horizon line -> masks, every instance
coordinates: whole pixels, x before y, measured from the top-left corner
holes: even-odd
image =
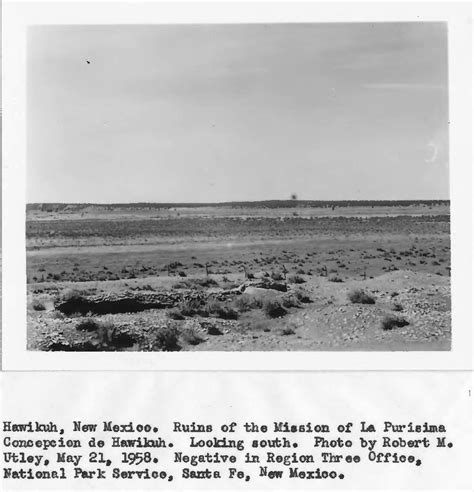
[[[44,201],[26,202],[26,205],[39,205],[43,204],[50,205],[144,205],[220,205],[224,205],[240,203],[273,203],[277,202],[284,203],[292,202],[297,203],[308,203],[312,202],[316,203],[359,202],[450,202],[450,198],[421,198],[403,199],[293,199],[277,199],[255,200],[235,200],[227,201],[205,202],[192,201],[188,202],[182,201],[171,202],[167,201],[163,202],[155,201],[114,202],[67,202],[53,201],[55,202]]]

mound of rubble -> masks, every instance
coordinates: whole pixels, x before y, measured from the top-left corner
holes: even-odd
[[[167,309],[175,307],[183,302],[197,300],[204,302],[211,299],[219,301],[223,301],[241,294],[249,287],[263,288],[286,292],[287,288],[286,284],[275,282],[259,280],[249,280],[238,287],[230,290],[204,291],[194,289],[182,290],[170,290],[158,292],[147,292],[127,291],[120,293],[105,293],[97,295],[77,295],[64,299],[58,299],[55,303],[55,309],[66,315],[77,314],[85,315],[89,313],[97,315],[123,313],[134,313],[152,309]]]
[[[105,293],[100,295],[80,296],[64,300],[58,300],[55,305],[55,309],[66,315],[77,314],[75,313],[84,315],[89,313],[96,314],[134,313],[152,309],[162,309],[171,308],[186,300],[197,299],[203,298],[203,294],[197,291],[179,292],[175,291],[157,292],[133,292],[127,291],[122,293]]]

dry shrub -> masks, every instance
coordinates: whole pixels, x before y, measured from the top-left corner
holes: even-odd
[[[185,318],[181,312],[178,309],[174,308],[167,312],[167,316],[171,319],[176,320],[184,320]]]
[[[178,316],[193,316],[198,315],[204,317],[214,316],[222,319],[237,320],[240,314],[234,309],[231,306],[223,304],[218,301],[214,300],[207,303],[204,303],[198,299],[190,299],[180,303],[177,309],[171,310],[169,313],[170,316],[175,316],[171,319],[183,319]]]
[[[295,332],[293,328],[289,326],[288,326],[279,330],[279,334],[285,336],[291,335],[295,334]]]
[[[368,304],[375,304],[375,299],[371,296],[367,294],[364,290],[360,289],[356,289],[354,290],[353,290],[348,293],[348,297],[351,302],[351,303]]]
[[[234,320],[238,319],[239,315],[237,311],[231,307],[227,305],[222,304],[217,301],[212,301],[208,303],[207,309],[206,309],[208,313],[222,319]]]
[[[328,281],[336,283],[342,283],[343,281],[344,280],[337,275],[336,275],[333,274],[328,277]]]
[[[194,286],[193,285],[190,280],[182,280],[184,281],[179,281],[173,284],[172,287],[174,289],[190,289]]]
[[[87,319],[80,322],[76,327],[77,330],[92,332],[94,332],[92,338],[89,338],[79,343],[79,346],[74,348],[74,350],[95,351],[114,351],[133,346],[137,341],[133,335],[125,331],[120,331],[110,321],[100,322],[91,319]]]
[[[247,312],[254,309],[260,309],[263,303],[261,298],[252,296],[244,293],[240,296],[234,301],[234,305],[237,310],[241,312]]]
[[[208,323],[204,325],[207,330],[207,333],[210,335],[216,336],[223,335],[223,334],[220,328],[214,324],[212,323]]]
[[[300,288],[294,290],[294,294],[300,303],[310,303],[312,302],[311,299],[306,291]]]
[[[301,303],[310,303],[311,301],[308,295],[304,290],[300,289],[295,290],[290,292],[282,296],[281,301],[282,305],[286,308],[301,307]]]
[[[80,302],[84,300],[84,293],[85,292],[74,289],[65,289],[61,295],[61,300],[65,302]]]
[[[178,306],[178,311],[184,316],[193,316],[202,312],[202,302],[198,299],[190,299],[180,302]]]
[[[280,292],[287,292],[288,288],[286,283],[279,283],[278,281],[274,281],[267,277],[266,277],[262,279],[262,284],[259,285],[260,288],[275,290],[279,291]]]
[[[194,346],[204,342],[206,340],[203,338],[198,334],[197,334],[195,330],[191,328],[191,329],[184,331],[181,335],[181,337],[185,343],[189,344]]]
[[[218,285],[217,281],[209,277],[204,278],[196,278],[192,279],[188,278],[184,280],[178,282],[173,285],[172,288],[177,289],[182,289],[203,288],[219,286]]]
[[[281,303],[284,308],[289,309],[295,307],[300,307],[300,303],[297,298],[293,293],[289,293],[291,294],[286,295],[281,299]]]
[[[287,314],[287,311],[278,300],[274,299],[268,299],[264,301],[262,308],[266,315],[272,318],[282,317]]]
[[[389,314],[385,316],[382,320],[381,325],[383,330],[391,330],[396,327],[403,327],[408,325],[409,323],[406,319],[402,317]]]
[[[284,280],[284,275],[279,272],[272,271],[270,275],[271,279],[275,281],[279,281]]]
[[[34,300],[32,304],[32,308],[36,311],[44,311],[46,308],[42,302],[38,300]]]
[[[288,282],[291,284],[300,284],[305,283],[305,279],[299,275],[297,274],[293,274],[288,276]]]
[[[76,329],[80,331],[90,331],[88,332],[94,331],[98,331],[100,327],[100,324],[96,321],[92,319],[86,319],[81,321],[76,325]]]
[[[229,279],[225,274],[221,279],[222,283],[224,284],[224,288],[229,289],[238,288],[241,283],[241,282]]]
[[[181,348],[178,343],[180,334],[177,328],[172,326],[165,326],[161,327],[156,331],[153,346],[154,350],[158,349],[162,351],[179,351]]]
[[[212,278],[208,277],[204,277],[206,278],[198,278],[190,280],[195,284],[201,287],[209,287],[218,286],[218,282]]]
[[[113,348],[116,338],[120,335],[115,327],[112,322],[108,321],[99,324],[91,320],[85,320],[91,322],[97,326],[96,331],[99,343],[101,347],[106,348]]]

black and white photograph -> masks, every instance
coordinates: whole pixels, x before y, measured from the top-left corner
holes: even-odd
[[[33,490],[380,490],[473,490],[472,185],[472,3],[395,1],[149,0],[6,0],[2,8],[2,314],[0,356],[0,490]]]
[[[451,351],[451,286],[448,60],[448,31],[446,22],[344,22],[336,23],[177,24],[149,25],[41,25],[28,27],[26,59],[26,221],[27,349],[31,351],[239,352],[368,351]]]

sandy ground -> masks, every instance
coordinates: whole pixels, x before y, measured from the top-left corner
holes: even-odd
[[[30,232],[27,236],[28,310],[28,348],[34,350],[117,350],[282,351],[337,351],[450,350],[451,341],[449,216],[439,215],[393,217],[394,210],[385,210],[387,217],[374,217],[362,220],[358,217],[332,218],[328,223],[287,217],[281,226],[271,210],[272,218],[248,228],[248,235],[240,219],[224,218],[218,228],[212,218],[198,220],[215,235],[207,238],[198,230],[163,234],[152,224],[144,222],[144,234],[121,234],[125,223],[89,217],[70,223],[63,219],[50,220],[30,218]],[[183,319],[170,319],[170,309],[153,309],[132,313],[111,313],[89,316],[60,314],[57,307],[64,293],[74,289],[87,296],[105,293],[113,295],[171,292],[184,280],[211,278],[218,285],[196,291],[219,292],[243,284],[246,273],[258,278],[281,274],[284,269],[286,277],[297,276],[302,284],[287,282],[289,294],[248,286],[244,296],[259,299],[260,306],[241,312],[237,307],[237,294],[221,304],[237,312],[237,319],[224,319],[216,315],[185,315]],[[270,298],[279,302],[296,290],[304,292],[312,302],[295,302],[281,317],[270,317],[260,304]],[[352,303],[347,295],[355,289],[362,289],[374,299],[374,304]],[[177,341],[171,349],[153,342],[158,335],[172,330]],[[387,314],[405,319],[406,325],[383,330],[382,321]],[[116,346],[112,343],[97,343],[97,338],[109,337],[108,330],[120,335],[125,342]],[[89,331],[77,328],[88,318],[98,324]],[[166,227],[189,225],[174,218]],[[97,235],[96,229],[102,227],[112,235]]]
[[[290,290],[298,288],[306,291],[313,302],[289,309],[287,315],[274,319],[269,318],[259,309],[240,314],[238,321],[196,316],[177,321],[168,319],[167,310],[155,309],[129,314],[110,314],[92,317],[96,320],[109,322],[136,336],[138,342],[126,350],[148,350],[146,340],[150,332],[161,330],[168,326],[175,326],[180,332],[193,331],[203,339],[202,343],[193,346],[182,339],[179,344],[181,350],[227,351],[238,350],[295,350],[299,351],[318,350],[379,350],[449,350],[451,338],[450,327],[450,289],[449,278],[432,274],[397,270],[372,279],[362,280],[351,280],[341,283],[330,282],[324,277],[307,277],[303,286],[290,286]],[[47,348],[45,341],[58,339],[57,335],[62,333],[61,339],[80,340],[84,335],[76,330],[76,326],[87,317],[58,317],[54,307],[54,293],[30,294],[30,299],[40,299],[46,307],[46,311],[39,311],[29,308],[29,345],[30,349]],[[174,276],[133,280],[132,289],[166,289],[176,282]],[[395,313],[408,321],[407,326],[390,330],[382,330],[381,323],[384,316],[393,312],[394,303],[401,305],[401,310]],[[346,295],[352,290],[361,288],[375,298],[375,305],[352,304]],[[250,295],[279,299],[283,295],[275,291],[249,288]],[[122,292],[124,287],[122,280],[99,286],[108,292]],[[215,326],[221,334],[212,336],[208,332],[209,325]],[[86,283],[83,288],[97,289],[97,283]],[[60,291],[67,288],[67,284],[57,287]]]

